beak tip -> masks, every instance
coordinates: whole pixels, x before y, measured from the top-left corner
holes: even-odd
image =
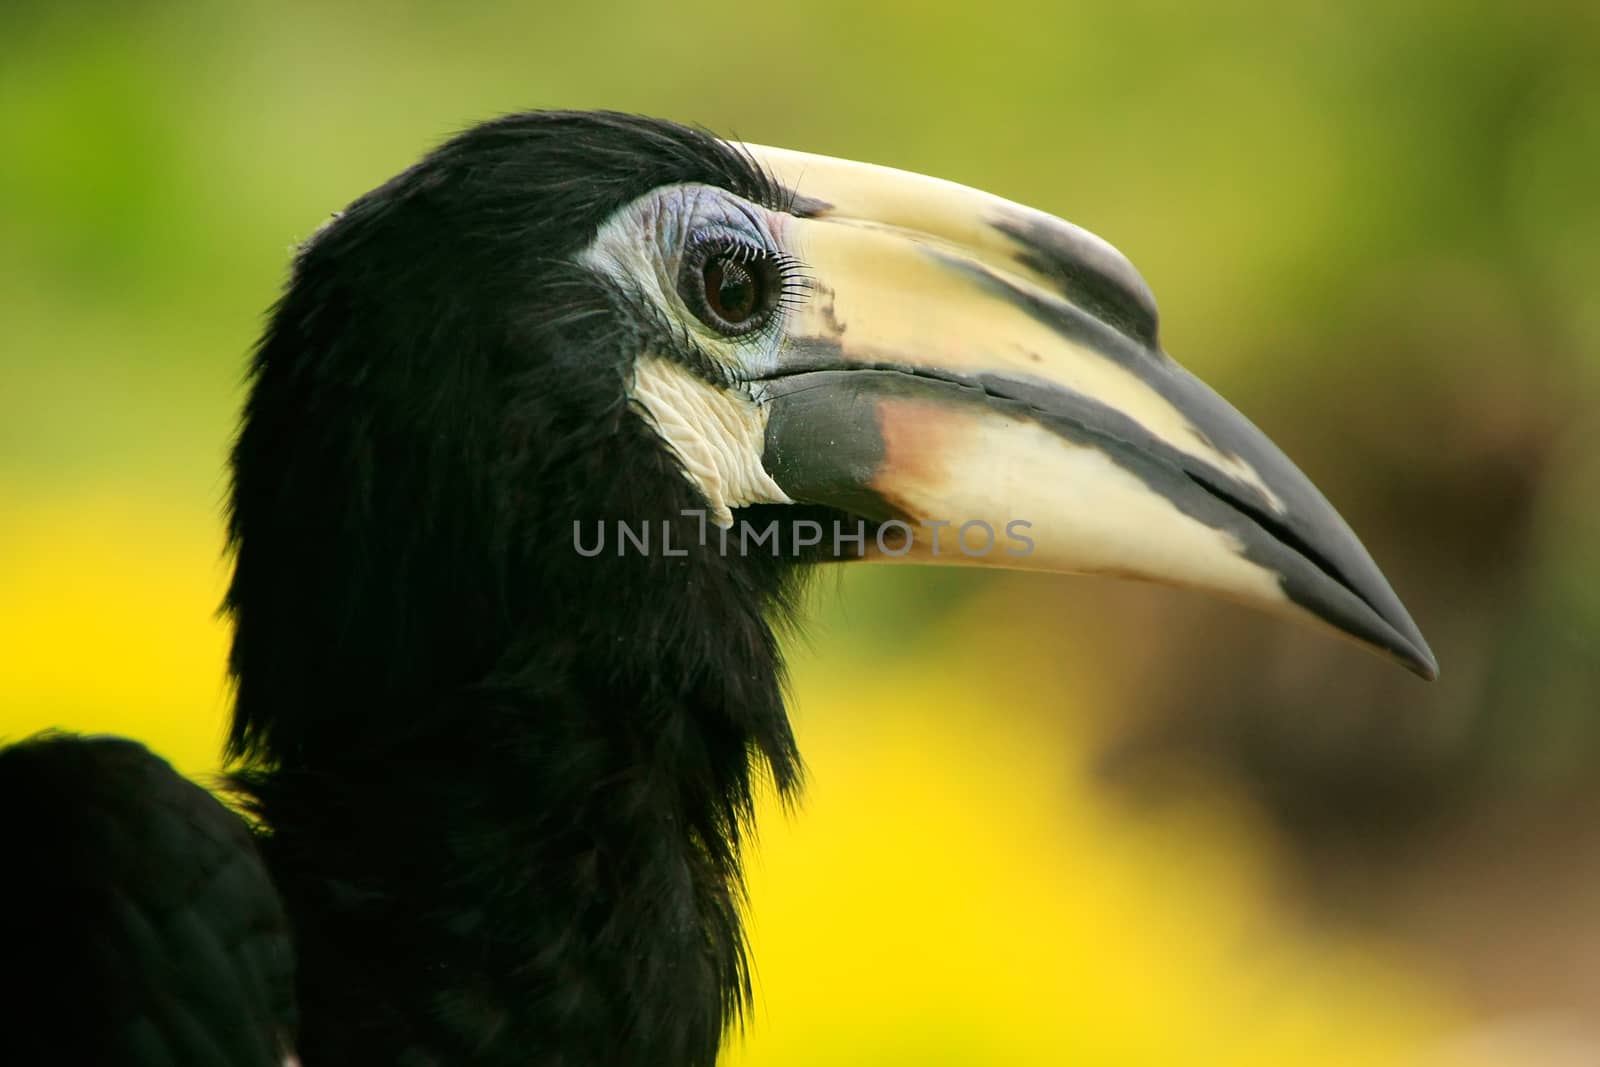
[[[1402,664],[1424,681],[1431,682],[1438,680],[1439,670],[1437,659],[1427,644],[1418,633],[1416,642],[1402,659]]]
[[[1426,682],[1435,682],[1439,676],[1437,661],[1427,649],[1423,648],[1395,654],[1397,662],[1418,678]]]
[[[1438,662],[1428,643],[1415,623],[1401,606],[1396,615],[1383,617],[1389,631],[1387,639],[1381,642],[1382,650],[1397,663],[1422,680],[1430,682],[1437,680],[1439,673]]]

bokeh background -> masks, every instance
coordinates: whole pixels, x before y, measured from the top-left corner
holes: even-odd
[[[603,105],[702,123],[729,135],[938,174],[1058,213],[1107,236],[1138,263],[1162,302],[1166,347],[1254,418],[1313,476],[1361,533],[1435,645],[1444,678],[1430,687],[1343,643],[1187,594],[1104,581],[854,566],[820,584],[808,641],[794,645],[793,711],[811,772],[806,804],[794,815],[770,806],[750,862],[758,1004],[726,1059],[735,1065],[1089,1064],[1594,1065],[1600,1054],[1600,5],[1573,3],[1039,4],[621,4],[38,3],[7,0],[0,21],[0,737],[56,726],[133,734],[197,776],[214,772],[225,709],[220,503],[244,360],[297,239],[457,127],[509,109]]]

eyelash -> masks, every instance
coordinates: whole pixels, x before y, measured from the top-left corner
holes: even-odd
[[[696,236],[685,251],[680,276],[680,292],[698,319],[706,320],[697,305],[702,299],[694,282],[712,257],[724,255],[745,266],[768,270],[777,287],[777,294],[762,324],[745,334],[732,335],[734,339],[745,340],[769,335],[779,329],[785,313],[802,305],[813,288],[814,281],[804,263],[789,254],[767,248],[731,235],[717,234]]]

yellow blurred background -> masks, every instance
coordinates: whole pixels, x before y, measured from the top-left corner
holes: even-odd
[[[245,357],[299,238],[453,130],[494,113],[533,107],[612,107],[701,123],[730,136],[934,173],[1046,209],[1102,233],[1138,263],[1162,302],[1165,345],[1282,443],[1359,530],[1433,643],[1445,676],[1432,687],[1328,637],[1184,594],[1104,581],[853,567],[820,584],[808,638],[793,647],[792,710],[811,774],[805,803],[793,814],[769,806],[749,862],[758,1000],[729,1064],[1567,1065],[1600,1063],[1600,179],[1600,8],[1588,0],[1511,5],[1444,3],[795,4],[387,5],[191,0],[113,5],[9,1],[0,18],[0,739],[52,726],[135,735],[194,775],[214,773],[226,710],[220,506]]]

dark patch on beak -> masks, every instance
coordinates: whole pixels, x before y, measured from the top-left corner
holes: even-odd
[[[1044,216],[1032,219],[1021,216],[995,218],[990,224],[1020,245],[1019,261],[1053,284],[1060,294],[1114,329],[1152,349],[1158,347],[1159,316],[1154,296],[1142,277],[1127,268],[1125,260],[1089,234]]]
[[[792,189],[780,185],[786,195],[783,204],[784,210],[789,214],[799,218],[810,219],[824,217],[834,209],[834,205],[824,200],[804,195]]]
[[[1125,367],[1142,377],[1147,373],[1147,364],[1166,361],[1167,357],[1152,345],[1141,341],[1106,318],[1081,305],[1011,278],[980,262],[930,247],[925,253],[944,268],[967,278],[976,290],[1011,304],[1064,339]]]

